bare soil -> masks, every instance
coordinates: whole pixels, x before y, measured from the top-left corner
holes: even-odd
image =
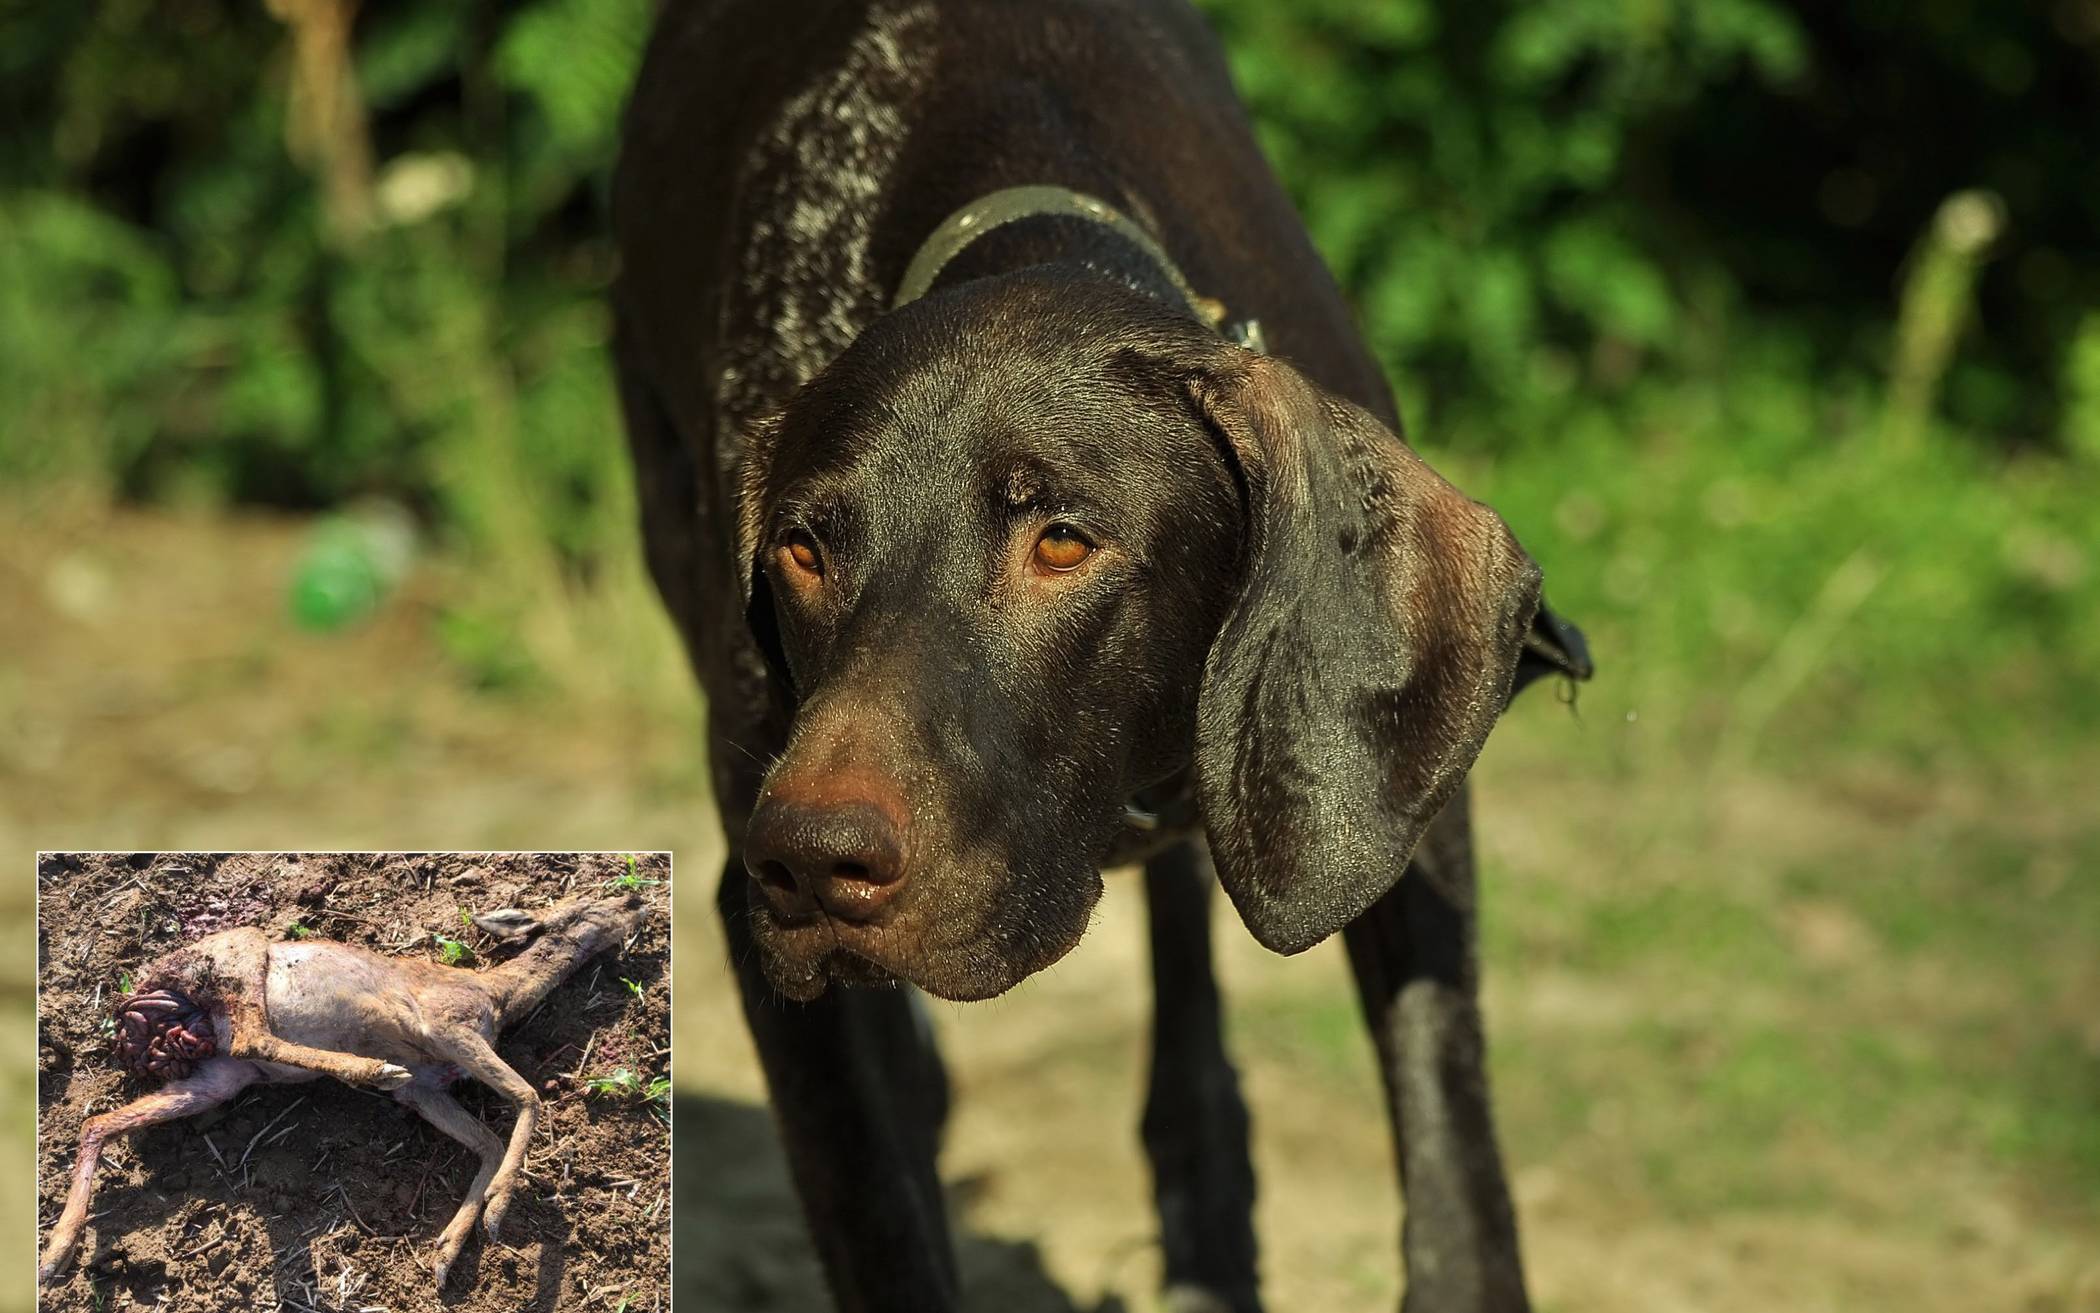
[[[442,1293],[432,1289],[432,1247],[477,1172],[473,1154],[385,1095],[328,1081],[252,1088],[224,1107],[118,1141],[103,1157],[89,1232],[71,1270],[42,1294],[42,1309],[64,1311],[433,1308],[497,1311],[669,1307],[668,1106],[640,1090],[669,1071],[669,855],[482,854],[180,854],[47,854],[39,860],[39,1209],[44,1228],[61,1208],[83,1118],[125,1104],[148,1087],[113,1066],[104,1018],[132,972],[159,955],[214,931],[254,924],[283,939],[312,936],[471,967],[499,961],[507,950],[463,921],[462,912],[515,906],[531,910],[632,874],[658,909],[629,951],[601,954],[498,1042],[501,1056],[543,1093],[543,1120],[527,1160],[527,1180],[498,1243],[474,1240]],[[500,1137],[509,1135],[511,1105],[478,1083],[464,1082],[453,1092]],[[588,1080],[630,1071],[637,1092],[591,1090]]]
[[[1579,719],[1536,692],[1517,705],[1477,770],[1493,1084],[1535,1299],[1543,1313],[1762,1313],[1766,1310],[2100,1313],[2100,1118],[2100,955],[2092,951],[2100,836],[2089,798],[2100,760],[2001,762],[1999,775],[1823,754],[1788,767],[1710,778],[1648,743],[1667,708],[1629,705],[1615,677],[1586,690]],[[822,1313],[825,1302],[742,1021],[712,900],[722,849],[708,798],[700,707],[666,628],[579,627],[576,668],[601,675],[513,693],[475,691],[438,636],[458,580],[428,561],[369,623],[326,639],[292,632],[276,605],[307,526],[296,520],[46,509],[24,529],[0,536],[0,851],[107,846],[653,848],[677,852],[677,1294],[686,1313]],[[1141,888],[1123,872],[1073,955],[998,1001],[934,1008],[958,1095],[943,1160],[971,1307],[989,1313],[1156,1308],[1158,1252],[1138,1129],[1148,1009]],[[1399,1206],[1375,1077],[1336,946],[1281,960],[1256,945],[1219,906],[1219,960],[1254,1127],[1265,1294],[1278,1312],[1389,1313],[1400,1303]],[[371,1095],[328,1089],[329,1113],[360,1112],[464,1183],[460,1152]],[[166,1131],[130,1152],[223,1188],[210,1161]],[[218,1146],[239,1152],[282,1106],[242,1104]],[[315,1289],[314,1307],[426,1307],[414,1283],[398,1302]],[[591,1221],[543,1181],[531,1215]],[[146,1186],[122,1157],[109,1183],[105,1209]],[[444,902],[402,917],[402,935],[449,924]],[[28,989],[27,930],[0,946]],[[419,1229],[383,1243],[422,1251],[441,1210]],[[285,1122],[319,1135],[328,1121],[307,1105]],[[165,1229],[182,1199],[144,1220]],[[610,1292],[572,1306],[616,1309]]]

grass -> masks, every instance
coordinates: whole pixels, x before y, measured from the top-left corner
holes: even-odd
[[[663,884],[662,880],[642,877],[639,872],[637,855],[631,853],[623,854],[627,869],[626,871],[605,882],[605,887],[624,892],[636,892],[653,885]]]
[[[587,1096],[617,1096],[640,1100],[667,1100],[672,1084],[667,1078],[646,1079],[629,1068],[621,1067],[610,1073],[588,1079],[584,1086]]]
[[[584,1083],[586,1098],[607,1098],[644,1106],[667,1129],[670,1124],[672,1082],[668,1076],[644,1077],[628,1067],[619,1067],[609,1073],[587,1079]]]
[[[1828,449],[1792,474],[1748,435],[1728,454],[1709,438],[1619,454],[1624,464],[1578,486],[1594,502],[1577,517],[1554,505],[1579,494],[1507,459],[1477,470],[1477,486],[1518,490],[1504,507],[1517,520],[1535,495],[1548,532],[1534,537],[1556,605],[1589,628],[1602,672],[1571,713],[1534,694],[1498,732],[1477,775],[1491,1072],[1511,1159],[1585,1181],[1603,1210],[1679,1221],[1831,1217],[1926,1244],[1956,1224],[1942,1181],[2002,1181],[2041,1212],[2100,1227],[2100,1037],[2089,1002],[2100,995],[2100,881],[2100,812],[2090,806],[2095,688],[2082,672],[2099,569],[2059,580],[2082,614],[2011,609],[2002,591],[2028,588],[1997,534],[2044,525],[2100,568],[2100,524],[2073,524],[2064,497],[2077,470],[2039,457],[1996,463],[1941,449],[1952,474],[1915,478],[1910,456]],[[1352,998],[1314,987],[1235,1001],[1235,1042],[1343,1083],[1365,1084],[1364,1042]],[[1821,584],[1865,540],[1880,557],[1881,583],[1778,696],[1754,733],[1735,732],[1746,688],[1814,611]],[[1763,577],[1742,543],[1646,525],[1673,522],[1727,479],[1768,479],[1757,542],[1791,541],[1802,565],[1790,571],[1775,546]],[[1870,489],[1875,468],[1897,490],[1842,508],[1834,488]],[[1975,577],[1941,586],[1954,560]],[[1574,523],[1587,541],[1556,541]]]
[[[1532,692],[1499,729],[1478,774],[1491,1067],[1502,1133],[1518,1182],[1544,1171],[1564,1183],[1556,1209],[1527,1213],[1542,1282],[1579,1283],[1555,1237],[1597,1246],[1602,1261],[1639,1267],[1645,1251],[1613,1236],[1667,1234],[1753,1286],[1761,1268],[1712,1244],[1716,1226],[1799,1218],[1817,1234],[1861,1234],[1925,1267],[1941,1261],[1978,1183],[2032,1235],[2089,1235],[2100,1220],[2092,1107],[2100,1089],[2088,999],[2100,995],[2089,927],[2100,922],[2100,834],[2079,803],[2094,763],[2074,706],[2057,715],[2049,656],[2020,637],[1905,621],[1921,646],[1845,698],[1834,691],[1879,636],[1850,624],[1775,710],[1751,751],[1717,762],[1712,727],[1725,724],[1761,643],[1776,649],[1792,626],[1776,605],[1766,630],[1676,635],[1649,608],[1696,618],[1709,543],[1641,559],[1646,595],[1618,598],[1604,582],[1633,550],[1604,528],[1583,542],[1537,539],[1557,604],[1590,629],[1603,672],[1572,710]],[[470,693],[435,670],[372,709],[416,706],[397,753],[419,769],[365,768],[356,734],[301,748],[311,778],[356,777],[359,820],[331,822],[334,833],[377,835],[445,778],[493,781],[458,833],[533,842],[572,785],[555,767],[605,739],[606,700],[528,706]],[[1258,992],[1229,987],[1234,1044],[1253,1072],[1276,1063],[1327,1088],[1367,1161],[1383,1162],[1375,1089],[1346,976],[1306,969]],[[677,768],[676,807],[651,822],[695,851],[712,833],[692,815],[707,772],[690,758],[691,721],[668,726],[628,719],[594,807],[559,819],[582,847],[630,843],[647,798],[626,783]],[[1600,470],[1596,498],[1625,516],[1677,517],[1671,498],[1702,499],[1727,467],[1710,428],[1677,440],[1693,470],[1614,438],[1632,471]],[[1085,1024],[1086,1070],[1021,1107],[1018,1117],[1092,1134],[1130,1077],[1132,1039]],[[284,677],[292,663],[373,651],[381,633],[352,631],[286,654],[274,675],[237,694],[271,717],[311,713],[308,685]],[[2026,688],[1993,704],[2006,723],[1992,733],[1932,735],[1928,711],[1942,685]],[[1475,490],[1545,488],[1553,473],[1507,455],[1464,475]],[[1311,1306],[1390,1309],[1394,1290],[1381,1222],[1361,1295]],[[1797,1289],[1862,1288],[1879,1269],[1805,1255]],[[659,1108],[660,1078],[596,1074],[594,1098]],[[1038,1025],[1045,980],[986,1008],[1018,1029]],[[1929,567],[1930,534],[1890,540],[1891,581]],[[509,737],[470,753],[455,746],[498,720],[547,733],[523,753]],[[241,633],[231,614],[191,635],[167,625],[171,658]],[[1061,1212],[1040,1219],[1046,1243],[1095,1251],[1095,1238]],[[418,669],[414,611],[384,616],[404,668]],[[1830,531],[1775,491],[1764,509],[1804,535]],[[1812,602],[1821,586],[1774,575],[1766,591]],[[1288,1239],[1268,1237],[1281,1290],[1294,1278]],[[1797,476],[1808,504],[1831,471],[1806,461]],[[717,1003],[729,1034],[736,1008],[702,986],[679,1001]],[[1285,1131],[1293,1105],[1269,1099],[1255,1113]],[[454,579],[450,563],[432,560],[411,589]],[[1557,1307],[1634,1306],[1601,1298],[1560,1298]],[[1987,494],[1941,489],[1941,510]],[[1032,1048],[1015,1060],[1032,1073],[1051,1059]],[[201,539],[227,527],[201,519],[189,531]],[[196,712],[211,724],[227,707],[209,700]],[[147,797],[152,776],[116,782]],[[158,804],[187,815],[187,794]],[[736,1069],[742,1099],[758,1078]],[[2042,657],[2018,682],[2007,669]]]
[[[461,937],[457,938],[434,932],[433,939],[436,946],[439,961],[448,966],[460,966],[476,957],[475,951],[464,937],[469,934],[477,933],[471,914],[465,907],[456,908],[462,931]]]
[[[2090,1111],[2100,1093],[2100,1040],[2081,1001],[2100,986],[2089,929],[2100,922],[2100,892],[2067,873],[2094,868],[2100,824],[2067,787],[2037,795],[1992,784],[1988,769],[1955,781],[1914,780],[1895,815],[1876,815],[1882,775],[1868,789],[1840,751],[1800,763],[1783,779],[1759,770],[1719,778],[1711,794],[1680,789],[1689,772],[1647,771],[1574,782],[1583,815],[1573,845],[1536,858],[1498,848],[1498,827],[1521,824],[1526,798],[1497,792],[1497,777],[1528,776],[1538,765],[1536,727],[1524,726],[1512,746],[1523,764],[1483,771],[1484,918],[1493,1066],[1519,1159],[1596,1158],[1631,1149],[1643,1173],[1622,1188],[1678,1216],[1915,1208],[1895,1182],[1928,1190],[1930,1178],[2013,1177],[2059,1205],[2094,1216],[2100,1193],[2100,1140]],[[2066,787],[2087,769],[2067,763],[2045,773]],[[1545,1088],[1524,1079],[1543,1069],[1557,1074]]]

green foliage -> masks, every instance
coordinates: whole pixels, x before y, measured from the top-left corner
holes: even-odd
[[[464,603],[444,610],[437,616],[436,631],[440,644],[468,686],[489,693],[513,692],[531,687],[540,675],[532,657],[520,641],[516,624],[509,618],[506,610]]]
[[[1587,629],[1604,671],[1580,703],[1583,714],[1639,715],[1656,751],[1775,761],[1841,744],[1894,748],[1913,761],[1953,768],[2022,744],[2029,752],[2074,748],[2100,724],[2100,691],[2087,674],[2100,659],[2100,518],[2091,514],[2100,481],[2057,456],[1984,450],[1938,428],[1914,449],[1883,445],[1876,397],[1865,389],[1819,396],[1798,386],[1790,363],[1749,361],[1725,387],[1643,392],[1634,405],[1574,414],[1550,453],[1483,463],[1468,429],[1436,453],[1467,488],[1495,503],[1547,570],[1548,597]]]
[[[1692,288],[1720,280],[1711,253],[1670,238],[1664,213],[1632,185],[1655,127],[1692,107],[1707,86],[1739,76],[1776,88],[1800,76],[1806,57],[1799,28],[1781,7],[1759,0],[1693,5],[1592,0],[1556,4],[1463,6],[1424,0],[1363,6],[1334,0],[1287,7],[1218,0],[1207,6],[1219,25],[1267,146],[1387,364],[1416,379],[1407,401],[1444,403],[1479,388],[1531,398],[1573,367],[1563,356],[1603,342],[1684,361]]]
[[[2089,508],[2100,471],[2100,267],[2067,256],[2100,227],[2099,84],[2089,31],[2030,7],[1953,0],[1922,16],[1882,0],[1791,7],[1774,0],[1387,0],[1204,0],[1277,167],[1389,368],[1421,443],[1503,511],[1545,566],[1555,603],[1592,631],[1611,698],[1719,757],[1756,758],[1820,723],[1920,756],[2015,730],[2027,711],[2090,728],[2100,552]],[[607,362],[605,175],[652,9],[647,0],[541,0],[495,15],[408,0],[364,10],[350,55],[367,112],[369,227],[331,223],[327,159],[289,148],[298,78],[284,28],[249,0],[114,1],[0,12],[0,482],[162,501],[405,508],[438,551],[475,567],[431,612],[444,650],[470,687],[513,694],[557,679],[577,633],[544,623],[550,592],[584,607],[613,581],[639,580],[627,471]],[[291,594],[295,615],[326,628],[386,604],[388,575],[326,531]],[[2002,210],[2002,236],[1948,267],[1925,239],[1948,197],[1970,190]]]
[[[10,177],[28,180],[0,194],[0,394],[9,397],[0,479],[90,480],[117,494],[318,506],[380,494],[422,511],[468,547],[499,552],[551,538],[563,569],[589,571],[614,544],[608,530],[625,488],[605,360],[602,294],[612,264],[593,197],[650,12],[647,4],[538,3],[507,16],[491,41],[455,7],[414,5],[377,9],[358,25],[355,73],[369,105],[375,225],[359,242],[324,241],[316,180],[286,146],[287,35],[258,4],[195,0],[178,15],[136,3],[0,18],[0,41],[27,70],[14,96],[56,151],[40,152],[26,135],[4,141]]]
[[[584,1086],[587,1097],[615,1097],[667,1107],[673,1085],[668,1077],[645,1078],[631,1069],[622,1066],[607,1074],[587,1079]]]
[[[2100,472],[2100,311],[2093,311],[2081,321],[2066,355],[2062,388],[2066,402],[2063,442],[2066,449],[2090,471]]]
[[[1749,339],[1770,336],[1814,347],[1819,375],[1879,376],[1889,364],[1891,289],[1913,243],[1949,194],[1978,187],[2006,204],[2007,236],[1976,288],[1982,324],[1962,341],[1945,396],[1949,414],[1987,439],[2053,440],[2064,398],[2053,389],[2075,322],[2100,303],[2100,266],[2073,258],[2100,219],[2100,193],[2079,181],[2100,172],[2100,145],[2082,126],[2100,116],[2092,26],[2053,20],[2040,8],[1955,0],[1919,22],[1911,8],[1867,0],[1803,7],[1762,0],[1573,0],[1511,3],[1202,0],[1220,30],[1272,156],[1413,414],[1442,424],[1468,408],[1492,412],[1510,434],[1550,430],[1573,394],[1608,395],[1654,379],[1725,374]],[[2046,88],[2059,97],[2045,114],[2020,95]]]
[[[606,882],[605,887],[626,892],[638,891],[648,886],[659,885],[664,881],[640,876],[636,854],[623,854],[627,870]]]
[[[434,934],[433,938],[437,946],[439,962],[449,966],[460,966],[473,956],[473,950],[462,940],[454,939],[441,934]]]
[[[523,97],[535,111],[529,138],[524,184],[558,202],[566,190],[596,173],[615,148],[614,131],[654,13],[650,0],[543,0],[522,10],[508,23],[496,46],[494,70],[504,86]]]

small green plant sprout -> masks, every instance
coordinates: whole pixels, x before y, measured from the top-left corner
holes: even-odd
[[[664,881],[642,877],[639,873],[638,862],[636,854],[629,853],[622,855],[628,868],[625,872],[605,882],[605,887],[625,892],[635,892],[649,886],[660,885]]]
[[[627,987],[632,994],[638,998],[643,997],[644,993],[644,986],[631,978],[621,977],[621,983]]]
[[[286,931],[293,940],[302,940],[312,934],[313,930],[301,922],[294,922]]]
[[[609,1074],[592,1078],[584,1083],[587,1096],[617,1096],[639,1101],[659,1101],[667,1098],[671,1089],[671,1081],[665,1076],[647,1080],[631,1069],[621,1066]]]
[[[135,983],[131,974],[127,971],[120,974],[117,986],[120,996],[128,996],[133,993]],[[106,1037],[115,1035],[115,1023],[114,1016],[105,1011],[99,1027],[100,1033]]]
[[[645,1080],[630,1069],[622,1067],[607,1075],[596,1077],[585,1082],[586,1097],[610,1096],[644,1108],[668,1129],[671,1115],[670,1098],[673,1083],[666,1076]]]
[[[437,946],[438,958],[445,965],[458,966],[475,955],[474,951],[466,941],[465,934],[474,930],[475,926],[471,915],[465,907],[457,908],[463,930],[461,938],[454,938],[441,933],[433,932],[433,938]]]

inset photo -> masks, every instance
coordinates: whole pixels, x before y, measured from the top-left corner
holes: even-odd
[[[666,853],[400,854],[45,853],[39,856],[39,1308],[56,1313],[285,1309],[664,1310],[670,1308],[670,856]]]

